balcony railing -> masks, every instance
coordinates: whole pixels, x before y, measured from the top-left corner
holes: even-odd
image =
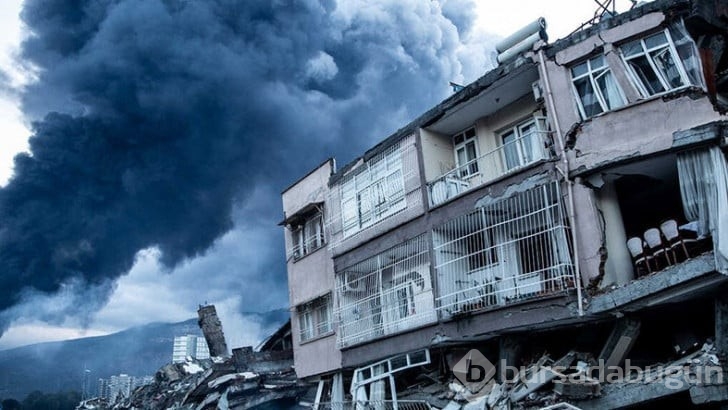
[[[292,247],[290,256],[296,261],[304,256],[309,254],[325,245],[325,238],[323,233],[319,233],[311,236],[306,239],[303,243],[300,243]]]
[[[512,196],[453,219],[434,230],[434,248],[437,264],[435,268],[438,282],[437,308],[445,318],[492,307],[503,306],[524,300],[566,291],[575,287],[575,276],[569,245],[569,231],[565,221],[558,184],[550,183]]]
[[[418,327],[436,321],[436,317],[430,271],[428,243],[425,235],[415,238],[361,262],[336,272],[338,306],[335,310],[335,316],[338,324],[337,339],[339,347],[346,347]]]
[[[545,143],[548,132],[543,130],[534,130],[510,141],[468,162],[449,171],[432,181],[428,182],[428,190],[431,207],[445,202],[456,196],[502,176],[524,168],[538,161],[548,157],[548,152],[545,147]]]

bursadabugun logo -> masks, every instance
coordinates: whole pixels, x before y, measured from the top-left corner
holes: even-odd
[[[464,355],[462,359],[453,366],[452,370],[455,377],[471,394],[467,399],[470,400],[476,399],[487,393],[485,388],[493,379],[496,373],[496,368],[481,352],[476,349],[472,349]]]

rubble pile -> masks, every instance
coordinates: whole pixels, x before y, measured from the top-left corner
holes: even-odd
[[[464,410],[555,409],[575,409],[610,408],[610,403],[626,403],[630,395],[649,395],[649,389],[664,388],[673,393],[688,390],[695,401],[706,387],[723,385],[722,373],[708,369],[720,369],[721,363],[714,346],[709,340],[697,350],[672,362],[655,364],[643,368],[624,366],[611,368],[611,373],[605,370],[591,354],[572,351],[555,361],[545,354],[531,364],[520,369],[518,374],[501,383],[492,380],[478,392],[472,392],[456,379],[449,384],[437,383],[418,387],[413,391],[400,395],[404,399],[416,398],[425,401],[433,408],[448,410]]]
[[[148,409],[193,409],[197,410],[212,409],[234,409],[239,410],[248,409],[266,403],[283,399],[300,397],[311,386],[298,381],[292,367],[282,368],[278,367],[264,372],[258,372],[242,369],[236,365],[234,359],[213,358],[204,360],[189,359],[183,363],[174,363],[166,365],[157,372],[153,383],[136,389],[130,397],[121,397],[107,404],[99,401],[83,403],[80,409],[117,410]]]

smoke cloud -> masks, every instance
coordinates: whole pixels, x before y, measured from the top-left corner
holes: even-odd
[[[227,292],[244,294],[246,280],[285,288],[285,269],[280,228],[275,225],[281,215],[279,191],[325,158],[335,154],[341,163],[348,160],[448,95],[447,81],[462,81],[486,70],[484,66],[464,70],[460,62],[464,54],[487,55],[482,37],[471,50],[466,43],[472,26],[471,1],[369,0],[272,1],[268,0],[26,0],[21,16],[29,32],[19,56],[34,78],[22,91],[22,110],[32,125],[29,154],[15,156],[15,175],[0,191],[0,330],[4,330],[19,310],[17,306],[38,295],[75,293],[63,299],[69,302],[41,310],[45,320],[69,314],[87,314],[105,303],[118,278],[130,271],[140,250],[155,249],[163,269],[170,270],[206,254],[227,231],[249,225],[261,231],[261,242],[243,234],[241,246],[249,251],[264,245],[269,259],[256,263],[257,271],[251,273],[244,263],[239,266],[240,284]],[[246,294],[248,309],[262,286],[252,286],[256,294]],[[270,194],[262,199],[256,194],[262,190]]]

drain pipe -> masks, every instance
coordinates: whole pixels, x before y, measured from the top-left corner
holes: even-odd
[[[541,71],[546,93],[548,108],[552,115],[557,137],[560,147],[562,160],[564,169],[560,169],[557,164],[556,168],[563,176],[567,183],[569,200],[569,219],[572,229],[572,244],[575,270],[576,270],[576,283],[578,303],[578,312],[579,316],[584,316],[584,310],[582,296],[582,281],[580,267],[578,248],[577,233],[575,219],[575,211],[573,187],[574,183],[568,176],[569,170],[569,162],[566,153],[564,139],[556,112],[554,100],[546,67],[543,48],[540,48],[538,52]]]

